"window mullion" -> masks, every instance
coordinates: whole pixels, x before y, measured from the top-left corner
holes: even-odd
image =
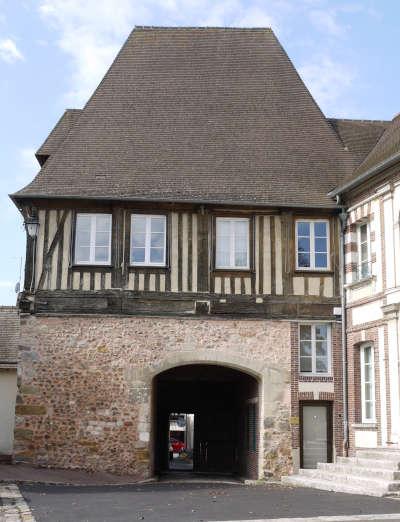
[[[315,325],[312,325],[311,330],[311,342],[312,362],[312,374],[316,374],[316,340]]]
[[[90,220],[91,225],[90,240],[90,263],[94,263],[95,261],[95,245],[96,225],[96,217],[95,215],[91,215]]]
[[[235,268],[235,237],[234,232],[235,228],[234,225],[234,221],[231,220],[230,223],[230,264],[231,268]]]
[[[150,263],[150,243],[151,223],[151,218],[148,216],[146,216],[145,238],[145,263],[148,264]]]
[[[312,220],[310,223],[310,264],[312,269],[315,269],[315,238],[314,223]]]

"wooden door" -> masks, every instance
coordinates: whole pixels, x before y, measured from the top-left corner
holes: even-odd
[[[331,413],[331,408],[330,404],[316,401],[313,403],[304,403],[301,407],[301,468],[316,468],[318,462],[331,462],[332,458],[332,436]]]

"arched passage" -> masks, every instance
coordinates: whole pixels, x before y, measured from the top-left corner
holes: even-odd
[[[189,364],[171,368],[158,374],[153,380],[153,427],[154,463],[156,472],[167,471],[170,467],[169,461],[170,415],[174,413],[194,414],[193,461],[193,470],[198,472],[236,474],[250,478],[258,478],[258,458],[260,446],[260,383],[255,377],[244,372],[229,367],[213,364]]]

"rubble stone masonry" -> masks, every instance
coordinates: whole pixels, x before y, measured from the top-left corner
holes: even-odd
[[[290,374],[291,360],[290,323],[286,321],[179,318],[87,316],[54,317],[22,315],[19,371],[14,454],[17,460],[29,461],[37,465],[131,474],[142,480],[152,475],[152,378],[160,372],[178,365],[194,363],[220,364],[248,372],[259,379],[261,406],[261,439],[259,476],[288,474],[292,468],[290,416]]]

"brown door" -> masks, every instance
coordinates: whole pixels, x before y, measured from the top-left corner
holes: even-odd
[[[235,443],[235,428],[233,411],[229,410],[211,410],[200,412],[195,418],[195,443],[196,447],[194,464],[196,470],[206,472],[217,472],[230,473],[234,471]]]
[[[332,435],[331,408],[331,404],[315,401],[312,403],[303,403],[301,406],[301,468],[316,468],[318,462],[332,462]]]

